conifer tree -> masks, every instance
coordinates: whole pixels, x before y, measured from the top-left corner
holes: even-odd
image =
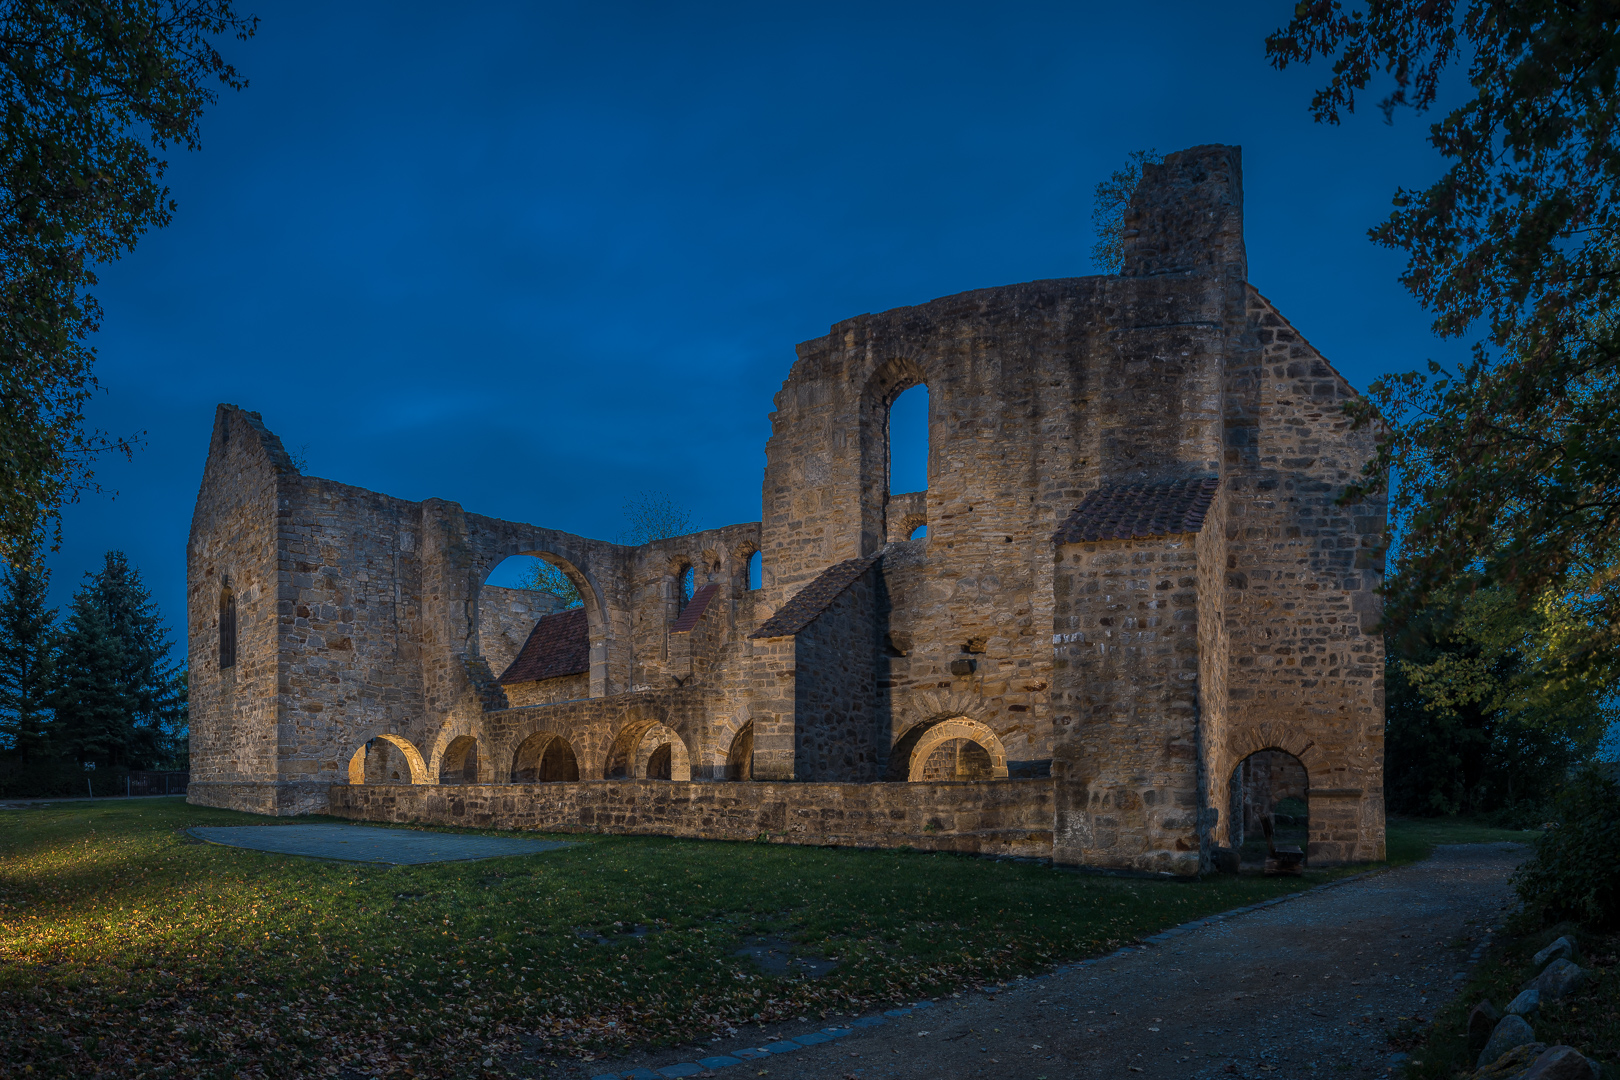
[[[168,632],[149,593],[122,552],[108,552],[101,572],[91,575],[74,597],[57,664],[58,674],[52,700],[57,715],[51,732],[62,753],[74,760],[135,768],[148,767],[173,754],[172,739],[184,721],[185,698],[180,666],[172,657]]]
[[[24,761],[38,761],[48,753],[48,730],[51,714],[49,703],[56,645],[55,610],[46,606],[50,573],[30,555],[26,561],[0,564],[0,751]]]

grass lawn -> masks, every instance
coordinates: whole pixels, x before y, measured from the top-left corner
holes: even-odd
[[[203,844],[182,832],[195,824],[264,824],[262,817],[188,806],[177,799],[53,805],[0,813],[0,1075],[59,1076],[477,1076],[542,1075],[559,1058],[605,1056],[633,1046],[689,1042],[751,1022],[859,1013],[1104,952],[1173,924],[1323,882],[1353,870],[1309,872],[1305,880],[1216,876],[1199,882],[1111,878],[1033,864],[943,855],[603,836],[568,836],[574,847],[538,855],[407,868],[328,863]],[[769,975],[734,953],[750,935],[775,935],[839,965],[821,979]],[[1390,849],[1414,858],[1450,836],[1442,825],[1392,826]]]

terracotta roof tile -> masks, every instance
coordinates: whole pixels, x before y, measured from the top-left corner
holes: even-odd
[[[670,633],[683,633],[691,631],[702,617],[711,601],[718,591],[718,583],[710,583],[697,590],[680,613],[678,617],[671,627]]]
[[[515,658],[498,680],[502,685],[529,682],[588,672],[590,668],[588,623],[585,609],[581,607],[547,615],[538,621]]]
[[[754,639],[789,636],[796,634],[817,617],[868,569],[882,557],[883,549],[865,557],[845,561],[828,568],[795,595],[769,619],[748,637]]]
[[[1164,483],[1104,486],[1086,496],[1053,537],[1055,543],[1089,542],[1103,540],[1122,540],[1199,532],[1219,486],[1219,478],[1209,477]]]

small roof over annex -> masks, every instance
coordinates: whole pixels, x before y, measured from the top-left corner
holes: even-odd
[[[545,616],[538,621],[515,658],[498,680],[502,685],[531,682],[588,672],[590,648],[587,615],[583,606]]]
[[[1161,483],[1103,486],[1087,495],[1065,521],[1053,538],[1055,544],[1135,539],[1199,532],[1219,486],[1219,477],[1207,477]]]

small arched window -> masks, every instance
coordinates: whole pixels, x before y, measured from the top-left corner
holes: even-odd
[[[228,586],[221,591],[218,625],[219,629],[219,662],[221,670],[234,667],[237,648],[237,625],[236,606],[233,591]]]
[[[749,556],[747,566],[747,588],[752,591],[762,587],[762,552],[756,551]]]
[[[688,565],[682,572],[680,576],[678,602],[678,609],[684,610],[696,592],[696,572],[694,567]]]

